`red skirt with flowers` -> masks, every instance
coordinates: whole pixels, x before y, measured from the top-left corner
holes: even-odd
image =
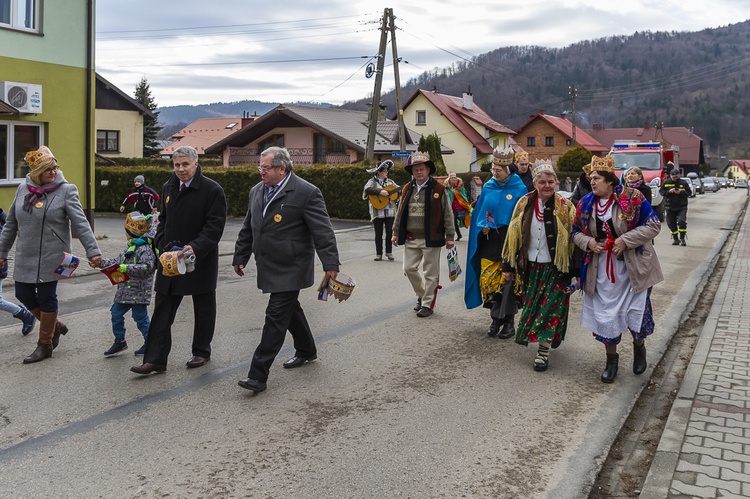
[[[537,342],[541,343],[564,339],[567,327],[570,294],[563,293],[569,283],[555,267],[553,263],[543,263],[529,262],[523,288],[524,304],[516,332],[516,342],[523,345]]]

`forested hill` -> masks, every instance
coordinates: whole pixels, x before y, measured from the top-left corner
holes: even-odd
[[[572,109],[570,84],[576,87],[575,109],[578,123],[585,128],[599,122],[608,128],[642,126],[644,122],[663,122],[664,126],[692,127],[704,140],[708,152],[739,158],[750,158],[750,20],[725,27],[694,32],[637,32],[630,36],[618,36],[582,42],[560,49],[526,46],[504,47],[443,69],[426,72],[406,83],[401,97],[406,100],[418,87],[458,96],[470,89],[476,102],[496,120],[512,128],[520,127],[532,115],[543,109],[546,113],[556,115]],[[382,103],[388,106],[389,115],[395,114],[395,91],[382,96]],[[349,108],[365,109],[368,99],[344,104]]]

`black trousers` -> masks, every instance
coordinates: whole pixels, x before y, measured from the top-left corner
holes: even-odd
[[[298,300],[299,290],[271,293],[266,310],[266,315],[260,343],[256,349],[252,359],[248,377],[257,381],[266,382],[268,378],[271,366],[282,347],[288,330],[293,337],[296,356],[308,358],[317,354],[317,350],[313,336],[303,310]]]
[[[666,213],[667,224],[672,235],[676,235],[679,233],[686,233],[687,225],[686,221],[687,215],[687,208],[683,208],[676,210],[667,210]]]
[[[156,293],[154,304],[154,309],[146,342],[146,349],[143,362],[166,365],[172,344],[171,330],[178,309],[184,296],[179,296]],[[192,295],[194,314],[194,325],[192,347],[192,355],[209,358],[211,354],[211,343],[214,334],[216,321],[216,294],[215,290],[208,293]]]
[[[394,217],[387,217],[385,218],[377,218],[373,219],[373,222],[375,230],[375,237],[376,255],[383,255],[383,233],[385,227],[385,249],[386,253],[392,253],[392,237]]]

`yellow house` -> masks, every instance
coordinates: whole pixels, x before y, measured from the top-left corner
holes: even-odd
[[[724,173],[731,178],[736,179],[750,179],[750,160],[744,159],[736,159],[730,161]]]
[[[495,121],[473,101],[473,95],[465,92],[462,97],[458,97],[441,94],[436,90],[430,91],[419,89],[404,104],[404,121],[406,128],[416,131],[424,136],[435,134],[441,139],[441,144],[454,151],[452,155],[443,157],[447,171],[464,172],[479,171],[483,163],[490,162],[492,152],[497,145],[503,148],[510,146],[510,138],[515,132],[511,129]]]
[[[96,126],[96,153],[101,156],[108,157],[143,157],[143,142],[144,120],[156,120],[156,116],[138,101],[123,92],[100,75],[96,74],[95,122]]]

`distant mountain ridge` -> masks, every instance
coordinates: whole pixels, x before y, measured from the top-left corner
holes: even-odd
[[[272,103],[253,100],[243,100],[229,103],[220,102],[198,105],[183,105],[163,107],[158,108],[159,116],[159,123],[163,125],[189,124],[200,118],[235,117],[241,117],[245,114],[252,115],[256,114],[261,115],[278,106],[280,103]],[[335,107],[331,104],[325,103],[297,103],[311,106],[328,107]]]

